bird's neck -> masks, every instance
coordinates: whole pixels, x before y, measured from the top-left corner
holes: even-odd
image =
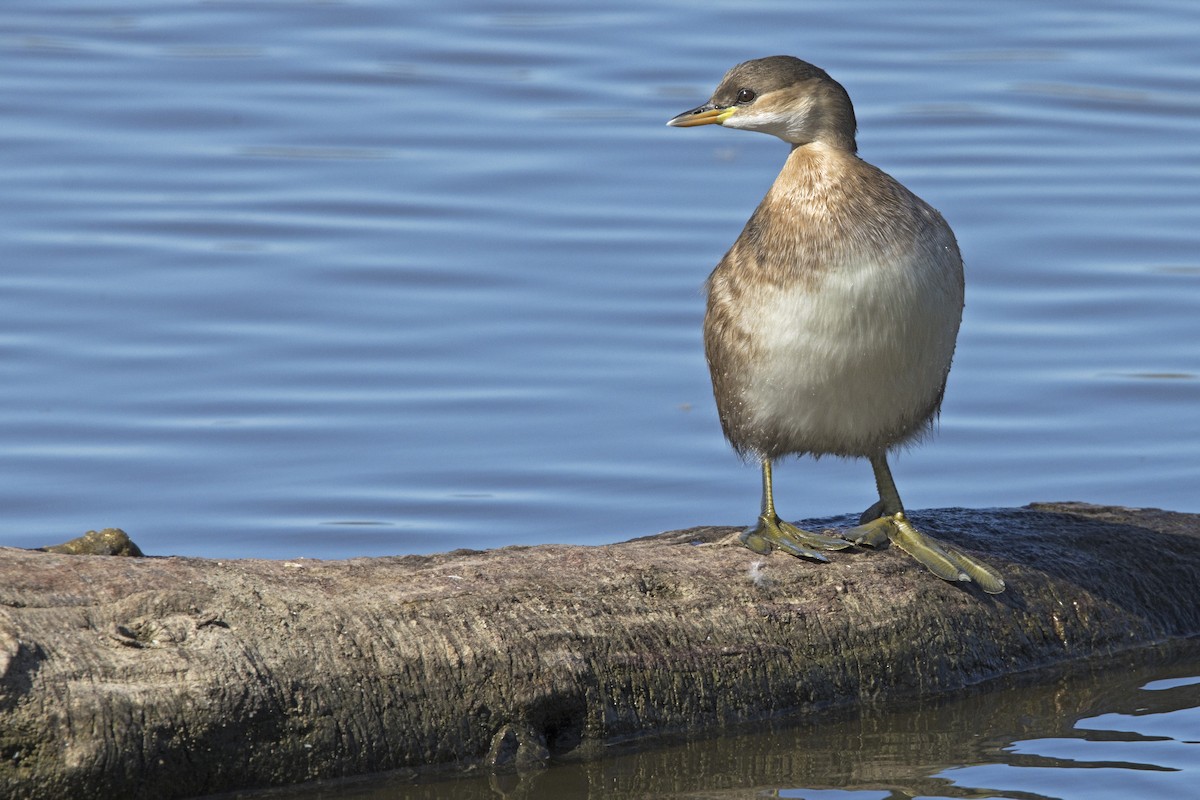
[[[860,159],[844,149],[817,142],[793,146],[779,174],[764,200],[777,208],[789,208],[791,214],[799,218],[823,219],[838,204],[845,187],[847,178],[855,172]]]

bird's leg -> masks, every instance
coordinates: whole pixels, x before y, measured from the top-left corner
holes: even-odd
[[[884,453],[880,452],[870,458],[879,492],[880,500],[865,512],[860,520],[861,524],[846,533],[848,539],[857,544],[875,547],[889,540],[925,566],[937,576],[949,581],[974,581],[987,593],[999,593],[1005,589],[1004,580],[993,568],[967,555],[953,546],[937,540],[919,531],[907,519]]]
[[[780,519],[775,510],[773,498],[771,461],[764,458],[762,462],[762,509],[757,526],[742,533],[739,539],[744,545],[755,552],[766,555],[777,549],[795,556],[825,562],[829,559],[819,550],[839,550],[851,546],[851,542],[842,538],[806,531]]]
[[[886,461],[886,456],[881,454],[870,459],[874,472],[878,492],[880,499],[860,515],[859,525],[847,532],[847,537],[856,544],[877,547],[892,539],[897,514],[903,516],[903,506]]]

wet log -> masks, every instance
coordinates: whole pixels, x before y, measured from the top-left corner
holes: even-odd
[[[87,556],[0,548],[0,797],[176,798],[320,778],[433,767],[527,769],[554,757],[585,757],[611,741],[782,716],[814,715],[850,703],[879,703],[954,690],[1010,673],[1200,634],[1200,516],[1152,510],[1063,504],[999,510],[936,510],[910,515],[923,529],[986,559],[1005,575],[1009,589],[995,596],[937,579],[899,550],[838,552],[824,566],[726,545],[730,528],[698,528],[599,547],[545,546],[338,561],[285,561]]]

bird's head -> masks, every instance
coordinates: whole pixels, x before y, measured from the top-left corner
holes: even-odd
[[[774,56],[741,63],[727,72],[707,103],[673,117],[667,124],[676,128],[712,124],[772,134],[794,145],[821,142],[854,151],[856,123],[852,104],[846,90],[822,69],[792,56]]]

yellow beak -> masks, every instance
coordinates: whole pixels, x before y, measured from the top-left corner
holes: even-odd
[[[675,127],[688,127],[712,124],[721,124],[736,111],[736,107],[729,107],[723,108],[715,107],[710,104],[706,104],[682,113],[667,121],[667,125]]]

